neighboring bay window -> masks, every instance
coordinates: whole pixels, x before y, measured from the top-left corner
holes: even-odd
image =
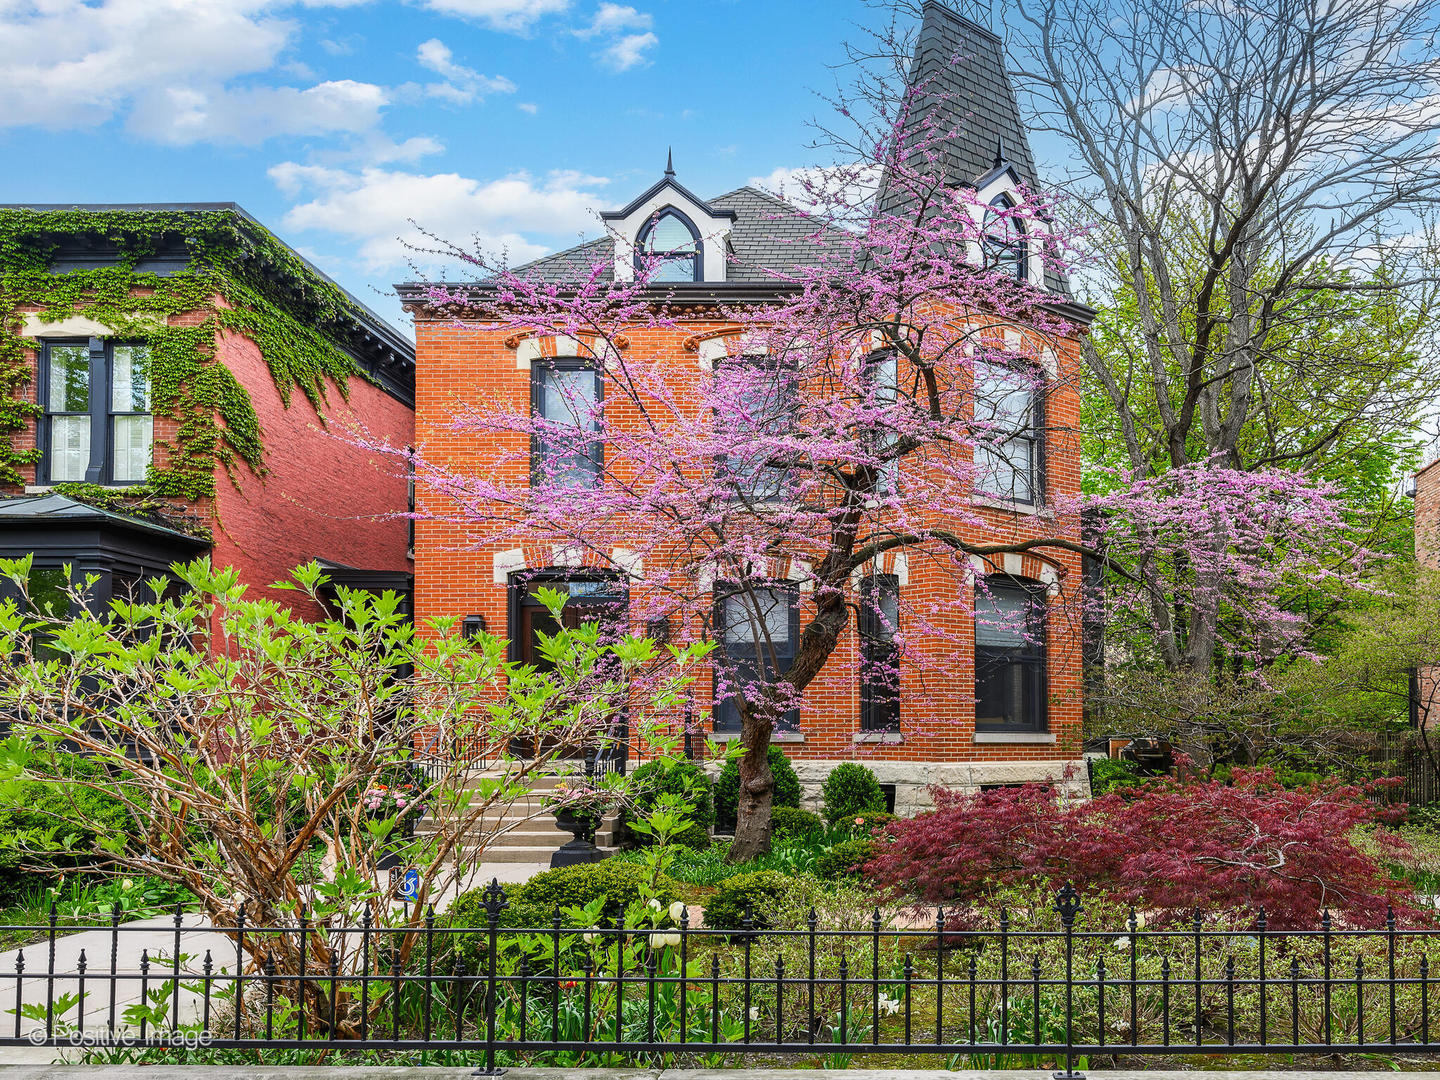
[[[976,730],[982,732],[1044,732],[1048,730],[1046,675],[1047,644],[1045,602],[1041,588],[1010,579],[992,577],[977,585],[974,612],[975,622]]]
[[[39,483],[82,482],[105,484],[131,484],[144,482],[151,461],[153,438],[149,347],[143,345],[108,343],[93,338],[87,343],[47,342],[42,349],[42,391],[44,416],[40,432],[42,459],[36,475]]]
[[[717,666],[716,677],[716,699],[713,714],[715,731],[724,733],[741,731],[740,699],[746,691],[757,684],[775,682],[790,669],[795,657],[799,634],[798,587],[792,583],[741,588],[733,585],[717,587],[714,609],[715,632],[725,654]],[[776,723],[777,730],[793,730],[798,723],[798,710],[791,709]]]
[[[532,482],[567,488],[591,488],[597,485],[603,461],[603,445],[599,437],[599,410],[602,394],[600,376],[594,365],[582,358],[561,358],[532,364],[532,410],[539,423],[532,439]]]
[[[894,575],[878,574],[862,579],[858,623],[860,643],[860,726],[863,731],[898,731],[900,718],[899,649],[897,638],[899,618],[899,579]]]
[[[976,490],[982,494],[1028,505],[1038,505],[1041,499],[1041,398],[1039,377],[1035,372],[996,362],[977,360],[974,366],[974,389]]]

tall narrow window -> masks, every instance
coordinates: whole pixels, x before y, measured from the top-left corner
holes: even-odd
[[[1040,430],[1041,395],[1038,375],[1034,372],[991,361],[977,360],[974,367],[974,390],[976,488],[979,493],[1035,506],[1040,502],[1041,455]]]
[[[726,670],[716,672],[715,730],[719,732],[739,732],[741,727],[740,698],[754,684],[772,682],[789,670],[794,659],[799,633],[798,590],[794,584],[785,583],[741,589],[734,586],[717,586],[714,613],[716,633],[725,655],[721,663]],[[777,729],[793,729],[798,723],[798,710],[791,709],[777,723]]]
[[[602,391],[599,374],[592,364],[580,358],[561,358],[532,365],[532,406],[537,422],[532,441],[532,482],[566,488],[590,488],[597,484],[603,460],[603,444],[598,437]]]
[[[1046,606],[1039,588],[1006,578],[991,578],[977,585],[975,607],[976,730],[986,731],[1045,732],[1048,728],[1046,693]]]
[[[897,354],[893,349],[874,352],[865,360],[865,373],[875,406],[880,409],[891,409],[899,399],[899,368]],[[899,438],[895,430],[888,425],[879,424],[873,433],[872,451],[878,460],[878,473],[875,485],[875,495],[892,495],[898,489],[899,459],[890,456]]]
[[[703,280],[703,254],[698,231],[688,218],[672,208],[667,208],[643,227],[638,239],[636,258],[636,272],[641,275],[648,273],[651,283],[697,282]]]
[[[144,482],[151,461],[153,442],[151,403],[150,350],[145,345],[108,343],[92,338],[88,344],[51,342],[42,347],[44,421],[40,430],[42,459],[36,475],[40,484],[77,481],[104,484],[131,484]]]
[[[899,648],[896,639],[899,620],[899,580],[894,575],[878,574],[862,579],[858,623],[860,643],[860,683],[861,729],[867,731],[898,730],[900,715]]]
[[[994,198],[987,207],[983,228],[986,267],[1023,281],[1028,280],[1028,252],[1023,225],[1013,213],[1016,203],[1009,195],[1001,194]]]
[[[132,345],[115,345],[112,352],[110,408],[110,419],[113,447],[112,481],[119,483],[138,483],[145,479],[150,460],[153,437],[153,420],[150,410],[150,354],[147,347]]]
[[[715,370],[721,384],[717,407],[725,410],[715,420],[730,446],[721,465],[721,476],[735,498],[764,502],[780,501],[791,491],[791,471],[775,461],[786,453],[779,441],[789,434],[794,422],[795,395],[794,374],[790,366],[762,356],[726,361]]]

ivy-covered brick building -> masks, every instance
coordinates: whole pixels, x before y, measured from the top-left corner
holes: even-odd
[[[98,604],[164,572],[173,561],[208,554],[217,565],[234,565],[253,589],[263,588],[311,558],[332,564],[336,582],[409,589],[410,568],[407,482],[390,459],[361,448],[356,438],[405,446],[413,440],[414,349],[408,340],[232,203],[186,205],[0,206],[0,557],[33,553],[32,592],[43,597],[63,582],[63,565],[100,576],[92,601]]]

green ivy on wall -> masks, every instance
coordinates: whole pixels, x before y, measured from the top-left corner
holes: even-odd
[[[355,319],[356,306],[338,287],[319,276],[263,228],[230,210],[184,211],[44,211],[0,209],[0,484],[24,483],[20,469],[37,461],[37,451],[17,449],[14,438],[40,412],[33,402],[21,399],[22,388],[33,380],[32,340],[21,336],[26,312],[52,323],[80,314],[109,328],[114,339],[146,342],[151,350],[152,410],[177,421],[175,437],[165,442],[166,464],[152,467],[143,491],[132,497],[194,500],[214,495],[217,466],[233,476],[238,461],[260,475],[265,471],[261,430],[249,392],[214,355],[219,330],[245,335],[257,345],[286,406],[297,387],[319,411],[332,378],[345,395],[349,376],[364,374],[336,342]],[[51,273],[55,252],[80,240],[119,252],[114,265]],[[173,252],[179,245],[189,254],[188,266],[179,273],[161,274],[136,270],[146,257]],[[172,315],[201,316],[196,325],[168,325]]]

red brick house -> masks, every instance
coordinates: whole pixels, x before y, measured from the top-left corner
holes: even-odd
[[[964,788],[1061,778],[1081,757],[1080,557],[1066,560],[1063,573],[1028,556],[1009,554],[993,561],[971,560],[992,587],[975,605],[1021,608],[1034,634],[1024,640],[977,619],[969,604],[953,604],[945,638],[920,647],[960,651],[946,661],[963,675],[938,683],[902,674],[898,695],[877,695],[863,674],[876,638],[850,623],[836,652],[805,694],[788,729],[776,732],[813,800],[825,775],[839,760],[862,759],[894,793],[901,812],[925,806],[929,784]],[[770,303],[778,293],[774,278],[797,258],[796,240],[815,233],[816,221],[777,197],[748,186],[705,200],[683,186],[671,169],[622,209],[601,214],[608,236],[521,267],[527,275],[562,283],[611,259],[615,281],[633,276],[631,249],[683,253],[666,264],[663,288],[690,312],[679,330],[628,333],[627,355],[673,368],[676,394],[725,353],[725,305]],[[481,401],[543,411],[555,380],[593,379],[592,400],[605,396],[603,372],[582,361],[574,339],[517,335],[427,307],[428,286],[397,285],[416,321],[416,441],[427,460],[463,476],[481,474],[496,461],[497,446],[457,436],[450,424],[460,406]],[[515,660],[535,658],[534,635],[549,619],[532,596],[537,583],[568,588],[575,619],[628,610],[625,549],[617,546],[607,559],[573,558],[569,552],[476,544],[465,524],[447,520],[444,500],[421,485],[416,508],[436,516],[416,522],[416,616],[458,616],[510,639]],[[1008,199],[1020,186],[1034,187],[1035,168],[995,36],[939,4],[927,3],[914,71],[940,80],[969,118],[947,157],[947,181],[973,188],[982,206]],[[1072,337],[1048,355],[1043,427],[1035,423],[1005,497],[973,496],[984,525],[972,538],[983,542],[1079,535],[1078,522],[1058,520],[1052,505],[1079,488],[1077,344]],[[955,580],[899,553],[885,563],[876,587],[935,597],[942,606]],[[1085,325],[1094,313],[1069,299],[1066,282],[1020,248],[1015,274],[1047,290],[1068,320]],[[736,737],[734,709],[703,685],[694,701],[707,737],[719,742]],[[799,591],[788,593],[790,635],[798,634],[807,600]]]
[[[252,590],[262,589],[312,558],[326,561],[337,583],[410,590],[408,485],[387,460],[352,444],[353,431],[403,448],[413,439],[413,348],[406,338],[291,250],[237,205],[0,206],[0,398],[9,398],[0,425],[0,556],[34,555],[31,591],[43,597],[63,580],[63,565],[100,576],[92,601],[98,605],[165,572],[172,562],[207,555],[219,566],[235,566]],[[295,604],[291,593],[270,594]]]

